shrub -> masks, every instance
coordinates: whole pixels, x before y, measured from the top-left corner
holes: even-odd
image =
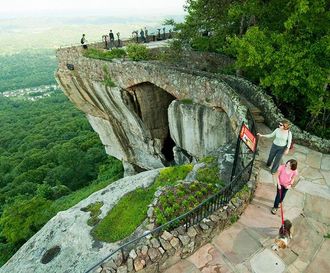
[[[177,40],[174,40],[170,42],[170,46],[167,48],[163,48],[159,50],[158,51],[154,56],[154,58],[160,61],[170,63],[174,63],[182,60],[183,54],[182,44],[181,41]]]
[[[215,185],[222,186],[223,186],[223,181],[220,180],[217,166],[210,168],[206,167],[208,168],[199,169],[197,173],[197,179],[202,182]]]
[[[203,196],[203,193],[201,191],[197,191],[196,193],[195,191],[195,197],[199,199]]]
[[[192,170],[192,164],[170,167],[161,170],[153,185],[145,189],[138,189],[125,195],[107,215],[106,217],[99,222],[92,231],[93,237],[100,241],[113,242],[123,239],[132,233],[142,222],[146,217],[147,207],[151,202],[158,187],[163,186],[169,186],[177,184],[177,180],[182,180]],[[161,195],[159,198],[159,204],[162,209],[168,207],[176,213],[178,212],[173,207],[177,208],[176,203],[175,204],[176,198],[172,191],[169,198],[165,195]],[[166,223],[169,219],[164,216],[163,211],[159,208],[155,208],[156,223],[160,225]],[[172,202],[171,206],[167,203]],[[169,209],[166,213],[170,213]]]
[[[238,221],[239,217],[238,215],[234,214],[232,216],[231,214],[230,221],[232,224]]]
[[[176,198],[173,193],[174,192],[169,192],[167,196],[167,203],[170,205],[174,204],[176,200]]]
[[[129,59],[133,60],[134,61],[148,60],[149,58],[149,50],[144,45],[132,43],[132,44],[127,45],[127,52]]]
[[[212,156],[208,156],[203,158],[199,161],[207,164],[212,164],[216,163],[216,157]]]
[[[177,196],[179,197],[183,197],[185,195],[185,191],[181,190],[178,190],[176,193]]]
[[[197,185],[194,183],[189,186],[190,191],[192,191],[192,192],[197,190]]]
[[[118,48],[114,48],[110,51],[108,51],[108,55],[112,56],[114,58],[122,58],[126,56],[127,54],[125,50],[123,49]]]
[[[167,205],[167,197],[165,195],[161,195],[159,199],[159,202],[163,207]]]
[[[156,222],[160,225],[162,225],[166,223],[167,221],[162,212],[157,208],[155,210]]]
[[[123,49],[116,49],[118,48],[113,49],[110,51],[105,51],[100,49],[92,48],[88,48],[88,49],[84,51],[83,55],[86,57],[91,58],[105,60],[111,61],[113,59],[118,58],[122,58],[126,56],[127,54],[125,50]]]
[[[175,211],[179,211],[180,209],[180,205],[176,203],[176,204],[173,205],[173,210]]]
[[[193,205],[197,202],[196,198],[192,195],[190,196],[189,196],[187,200]]]
[[[209,191],[208,190],[206,187],[202,187],[201,190],[202,193],[205,194]]]
[[[175,218],[173,217],[174,213],[174,209],[171,207],[167,207],[166,209],[165,207],[164,213],[167,218],[168,219]]]
[[[182,205],[183,207],[188,208],[189,206],[189,201],[187,200],[183,200]]]
[[[177,186],[177,190],[180,191],[185,192],[185,186],[181,183]]]

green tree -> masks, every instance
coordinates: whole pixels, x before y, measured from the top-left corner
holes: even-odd
[[[271,29],[271,24],[264,24],[270,28],[251,27],[243,37],[235,36],[229,39],[229,49],[237,58],[236,66],[244,71],[247,76],[259,82],[263,87],[268,89],[276,99],[278,104],[293,121],[304,128],[313,130],[323,137],[330,137],[329,125],[330,107],[329,85],[330,65],[330,38],[329,34],[330,24],[330,14],[328,10],[326,1],[315,1],[293,0],[288,2],[286,8],[278,14],[281,18],[285,18],[282,29],[275,26]],[[273,0],[273,5],[278,5]]]
[[[44,199],[40,197],[35,197],[30,200],[16,200],[12,205],[5,207],[1,218],[0,219],[1,234],[5,237],[7,241],[11,243],[15,243],[27,240],[31,236],[43,226],[49,218],[50,213],[51,215],[50,206],[51,202]]]
[[[325,0],[314,1],[304,0],[272,0],[268,1],[256,0],[187,0],[187,15],[184,23],[176,25],[181,41],[190,44],[194,49],[209,51],[226,52],[236,59],[236,67],[238,72],[253,81],[262,85],[275,99],[278,105],[287,117],[301,127],[324,137],[330,138],[330,100],[329,96],[330,64],[330,21],[329,2]]]

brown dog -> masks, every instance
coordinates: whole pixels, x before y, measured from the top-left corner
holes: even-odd
[[[284,224],[279,230],[279,234],[278,238],[275,239],[275,243],[272,245],[272,249],[276,251],[277,251],[280,249],[284,249],[288,247],[289,241],[292,237],[293,230],[291,221],[290,220],[286,220],[285,219]]]

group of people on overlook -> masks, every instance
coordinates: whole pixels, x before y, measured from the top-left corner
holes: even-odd
[[[141,27],[140,31],[136,30],[132,32],[132,36],[133,40],[137,43],[148,43],[150,39],[153,41],[160,40],[164,40],[167,38],[172,38],[172,30],[169,30],[168,36],[166,36],[166,30],[164,26],[163,31],[162,35],[161,33],[161,29],[159,27],[157,35],[155,34],[149,35],[146,27],[145,26],[143,30]],[[117,47],[121,47],[122,43],[120,39],[120,32],[116,32],[117,40],[118,41],[115,41],[115,37],[113,31],[110,29],[109,33],[105,35],[102,36],[102,40],[105,44],[105,48],[109,50],[112,50],[112,48]],[[86,49],[88,48],[88,43],[85,34],[82,34],[81,43],[83,48]]]
[[[115,45],[115,39],[113,31],[112,32],[111,28],[108,35],[103,35],[102,37],[102,41],[105,42],[105,47],[110,50],[116,46],[116,47],[120,47],[121,45],[120,36],[120,32],[118,32],[116,33],[117,39],[117,45]],[[86,49],[88,48],[88,42],[86,39],[86,35],[84,34],[82,34],[81,43],[83,48]]]

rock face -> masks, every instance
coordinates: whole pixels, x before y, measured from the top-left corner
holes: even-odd
[[[59,62],[59,68],[56,74],[56,78],[64,92],[79,109],[86,113],[90,123],[99,136],[105,146],[107,153],[123,161],[129,168],[128,172],[152,169],[166,166],[174,160],[173,148],[177,147],[192,157],[201,158],[210,151],[222,145],[231,140],[233,134],[237,135],[243,121],[247,121],[247,110],[234,90],[224,81],[209,75],[205,76],[202,72],[196,76],[196,71],[182,70],[156,62],[137,62],[116,60],[112,62],[85,58],[80,47],[73,47],[58,50],[57,54]],[[182,106],[177,102],[170,105],[173,101],[190,101],[191,105]],[[108,84],[110,79],[113,84]],[[70,69],[66,65],[71,64]]]
[[[230,125],[230,121],[226,113],[218,109],[213,109],[197,104],[192,104],[182,103],[179,101],[173,101],[169,107],[168,111],[169,121],[169,126],[172,138],[177,145],[186,151],[191,155],[195,157],[205,156],[206,155],[233,139],[233,134]]]
[[[80,210],[96,202],[103,202],[100,218],[105,217],[108,212],[118,201],[123,195],[140,187],[146,187],[150,185],[158,174],[160,170],[152,170],[118,180],[105,188],[93,194],[73,207],[65,211],[60,212],[54,217],[38,232],[26,243],[15,254],[0,270],[1,273],[11,272],[20,273],[39,273],[52,272],[57,273],[78,272],[84,272],[97,262],[117,248],[118,244],[101,242],[95,241],[90,234],[92,227],[87,224],[90,212]]]

